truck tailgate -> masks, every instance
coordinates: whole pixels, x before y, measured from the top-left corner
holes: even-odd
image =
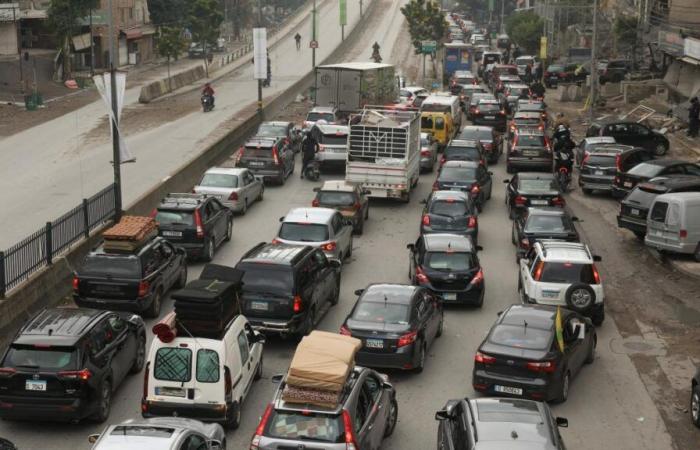
[[[392,189],[405,189],[409,183],[407,168],[403,165],[392,166],[372,164],[357,162],[348,162],[346,168],[346,180],[350,182],[360,183],[364,186],[369,188],[374,187]]]

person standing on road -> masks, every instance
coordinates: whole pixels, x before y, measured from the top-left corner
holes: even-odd
[[[302,142],[302,158],[301,179],[303,179],[306,168],[310,162],[314,160],[315,156],[319,149],[319,145],[312,132],[308,132],[304,138]]]
[[[530,84],[532,80],[532,64],[530,63],[528,63],[525,68],[525,83]]]
[[[540,82],[542,81],[543,73],[543,62],[541,61],[536,64],[535,73],[535,80],[536,82]]]
[[[296,50],[299,51],[300,51],[301,43],[301,35],[297,32],[295,36],[294,37],[296,44]]]
[[[689,116],[689,126],[687,134],[690,137],[698,137],[700,125],[700,102],[697,97],[693,97],[690,101]]]

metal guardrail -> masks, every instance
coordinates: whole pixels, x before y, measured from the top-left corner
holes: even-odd
[[[29,276],[43,267],[51,264],[54,257],[69,249],[71,245],[83,238],[88,238],[94,229],[114,217],[115,211],[115,188],[112,184],[81,203],[62,216],[50,222],[39,230],[4,251],[0,251],[0,298],[4,298],[7,292],[17,287],[29,278]]]

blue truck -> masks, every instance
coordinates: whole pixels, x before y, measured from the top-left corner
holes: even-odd
[[[464,43],[444,43],[443,82],[447,84],[455,71],[471,71],[473,63],[473,48],[470,44]]]

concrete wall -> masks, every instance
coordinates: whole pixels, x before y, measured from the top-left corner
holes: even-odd
[[[183,71],[171,76],[170,85],[167,78],[158,80],[148,84],[142,87],[139,99],[139,103],[147,103],[170,92],[191,84],[205,77],[205,70],[203,65]]]

